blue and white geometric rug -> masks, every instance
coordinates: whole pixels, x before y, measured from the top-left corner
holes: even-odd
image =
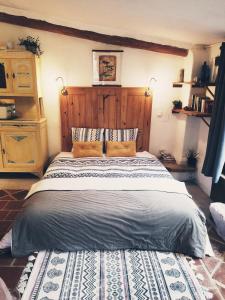
[[[199,284],[187,262],[184,256],[179,254],[151,251],[126,250],[124,251],[95,251],[61,252],[57,251],[49,252],[39,252],[37,258],[31,256],[18,284],[18,288],[22,296],[22,300],[92,300],[162,300],[199,300],[206,299]]]

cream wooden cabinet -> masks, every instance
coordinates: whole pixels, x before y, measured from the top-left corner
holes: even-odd
[[[15,104],[16,118],[12,120],[0,120],[0,172],[29,172],[41,175],[43,171],[44,165],[48,158],[47,143],[47,133],[46,120],[44,117],[40,85],[39,66],[39,58],[30,52],[26,51],[14,51],[0,51],[0,105],[5,105],[2,103],[8,103],[12,100]]]
[[[47,158],[47,140],[46,119],[42,119],[42,120],[34,122],[24,122],[8,121],[0,122],[0,136],[1,142],[0,146],[1,150],[0,163],[0,172],[30,172],[40,176],[42,176],[43,166]]]

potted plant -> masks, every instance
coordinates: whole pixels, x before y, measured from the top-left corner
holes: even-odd
[[[189,149],[186,154],[187,161],[187,165],[192,167],[196,167],[197,162],[199,154],[198,152],[192,149]]]
[[[43,52],[40,47],[39,37],[35,38],[30,36],[25,37],[27,38],[19,38],[19,44],[20,46],[24,46],[27,51],[29,51],[38,56],[40,56]]]
[[[174,107],[172,108],[175,109],[182,109],[182,102],[179,100],[175,100],[172,102]]]

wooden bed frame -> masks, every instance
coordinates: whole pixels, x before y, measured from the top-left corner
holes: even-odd
[[[71,151],[72,146],[71,133],[71,128],[74,127],[97,128],[111,128],[115,129],[126,128],[138,128],[137,151],[149,151],[150,130],[152,103],[152,96],[145,96],[145,88],[137,88],[131,87],[127,88],[117,87],[66,87],[68,95],[61,95],[60,98],[61,124],[61,131],[62,151]]]

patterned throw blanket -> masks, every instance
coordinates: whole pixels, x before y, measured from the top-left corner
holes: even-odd
[[[125,250],[127,251],[96,251],[60,252],[56,251],[52,252],[40,252],[33,267],[34,256],[31,256],[26,268],[25,268],[18,285],[18,289],[22,296],[22,300],[95,300],[158,300],[201,300],[206,299],[197,281],[184,256],[176,254],[151,251]]]
[[[65,157],[58,157],[52,162],[50,166],[46,172],[44,177],[45,179],[54,178],[81,178],[85,177],[116,178],[120,178],[124,177],[129,178],[173,178],[170,174],[160,162],[152,155],[148,154],[149,157],[137,157],[115,158],[83,158],[74,160],[73,158]]]

